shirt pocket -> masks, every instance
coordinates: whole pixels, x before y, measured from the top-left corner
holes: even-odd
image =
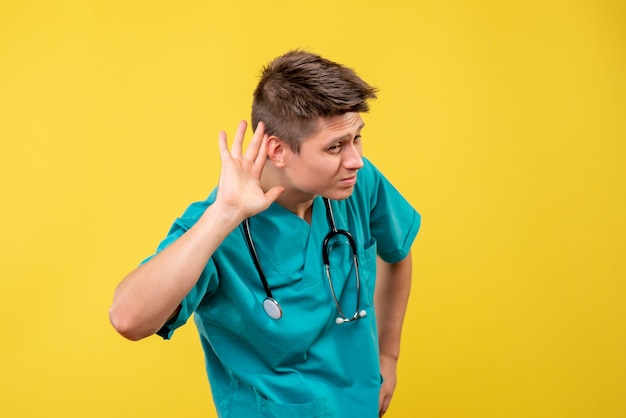
[[[373,298],[376,281],[376,268],[377,246],[377,241],[372,237],[365,245],[359,254],[359,268],[361,285],[364,297],[364,306],[367,307],[373,305]]]

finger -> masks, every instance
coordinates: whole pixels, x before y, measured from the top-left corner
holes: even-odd
[[[269,202],[275,202],[278,198],[284,191],[284,188],[281,186],[275,186],[268,190],[265,194],[265,195]]]
[[[247,130],[247,125],[246,121],[242,120],[239,124],[235,135],[231,149],[231,154],[233,158],[237,158],[242,156],[242,146],[245,134],[246,128]]]
[[[244,157],[254,161],[256,159],[259,152],[259,148],[261,147],[264,137],[264,126],[263,122],[259,122],[255,131],[252,139],[245,153]]]
[[[381,393],[379,397],[379,417],[382,417],[386,412],[389,406],[390,400],[386,393],[385,394],[382,390]]]
[[[222,162],[226,159],[232,158],[231,157],[228,147],[227,140],[227,136],[225,132],[224,131],[220,131],[218,137],[218,143],[220,154],[220,155]]]
[[[269,136],[265,135],[262,139],[258,153],[254,162],[255,166],[262,168],[267,158],[267,149],[268,137]]]
[[[388,403],[386,399],[382,402],[384,403],[379,407],[379,417],[383,417],[387,411],[387,410],[389,406],[389,401]]]

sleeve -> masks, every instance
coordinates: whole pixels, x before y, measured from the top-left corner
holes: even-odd
[[[200,304],[205,296],[212,293],[217,289],[218,283],[218,278],[215,265],[213,259],[211,258],[202,272],[196,284],[182,301],[178,315],[170,319],[156,334],[165,339],[170,339],[176,329],[185,324]],[[199,202],[191,205],[180,218],[176,219],[169,231],[167,237],[159,244],[156,253],[142,262],[145,263],[176,240],[195,224],[199,218],[204,212],[208,206],[207,202]]]
[[[370,213],[370,225],[371,235],[377,240],[377,253],[385,261],[390,263],[399,262],[407,256],[420,227],[421,223],[421,216],[372,163],[364,159],[366,165],[368,181]]]

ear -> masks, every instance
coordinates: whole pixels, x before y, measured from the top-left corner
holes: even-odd
[[[286,158],[287,146],[281,139],[275,136],[270,136],[267,141],[267,158],[275,167],[280,168],[284,167],[286,163],[285,158]]]

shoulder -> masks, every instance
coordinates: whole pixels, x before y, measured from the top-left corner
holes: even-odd
[[[211,193],[205,200],[201,201],[195,202],[189,205],[181,216],[175,220],[174,224],[171,229],[175,229],[177,227],[187,230],[191,228],[199,219],[204,213],[209,206],[215,202],[216,193],[217,189],[214,189]]]

